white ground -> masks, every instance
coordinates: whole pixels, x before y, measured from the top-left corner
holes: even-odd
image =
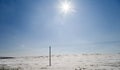
[[[48,66],[48,58],[47,56],[43,56],[29,57],[17,57],[13,59],[0,59],[0,66],[4,66],[14,68],[19,68],[21,70],[120,70],[120,54],[80,54],[78,55],[56,55],[52,56],[52,66]]]

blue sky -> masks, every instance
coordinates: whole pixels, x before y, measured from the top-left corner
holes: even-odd
[[[59,10],[58,6],[62,0],[12,0],[0,0],[0,56],[16,56],[21,55],[19,56],[28,55],[40,55],[47,54],[48,52],[48,46],[51,45],[53,49],[53,54],[57,54],[78,53],[92,53],[96,52],[107,53],[118,53],[120,50],[120,1],[118,0],[69,0],[73,5],[75,10],[76,11],[68,14],[69,15],[63,16],[64,15],[60,13],[60,8]]]

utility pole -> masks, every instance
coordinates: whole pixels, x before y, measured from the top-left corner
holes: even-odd
[[[51,46],[49,46],[49,66],[51,66]]]

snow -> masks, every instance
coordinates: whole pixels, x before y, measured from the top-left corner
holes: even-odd
[[[12,59],[0,59],[0,67],[4,65],[4,66],[14,68],[19,68],[19,70],[120,70],[120,54],[73,54],[69,55],[52,55],[52,66],[47,65],[49,64],[48,61],[49,63],[48,58],[48,56],[36,56],[20,57],[16,57]]]

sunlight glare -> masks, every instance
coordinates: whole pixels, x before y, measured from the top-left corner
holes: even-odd
[[[62,13],[67,14],[73,10],[71,3],[66,0],[62,2],[61,1],[60,8],[62,12]]]

